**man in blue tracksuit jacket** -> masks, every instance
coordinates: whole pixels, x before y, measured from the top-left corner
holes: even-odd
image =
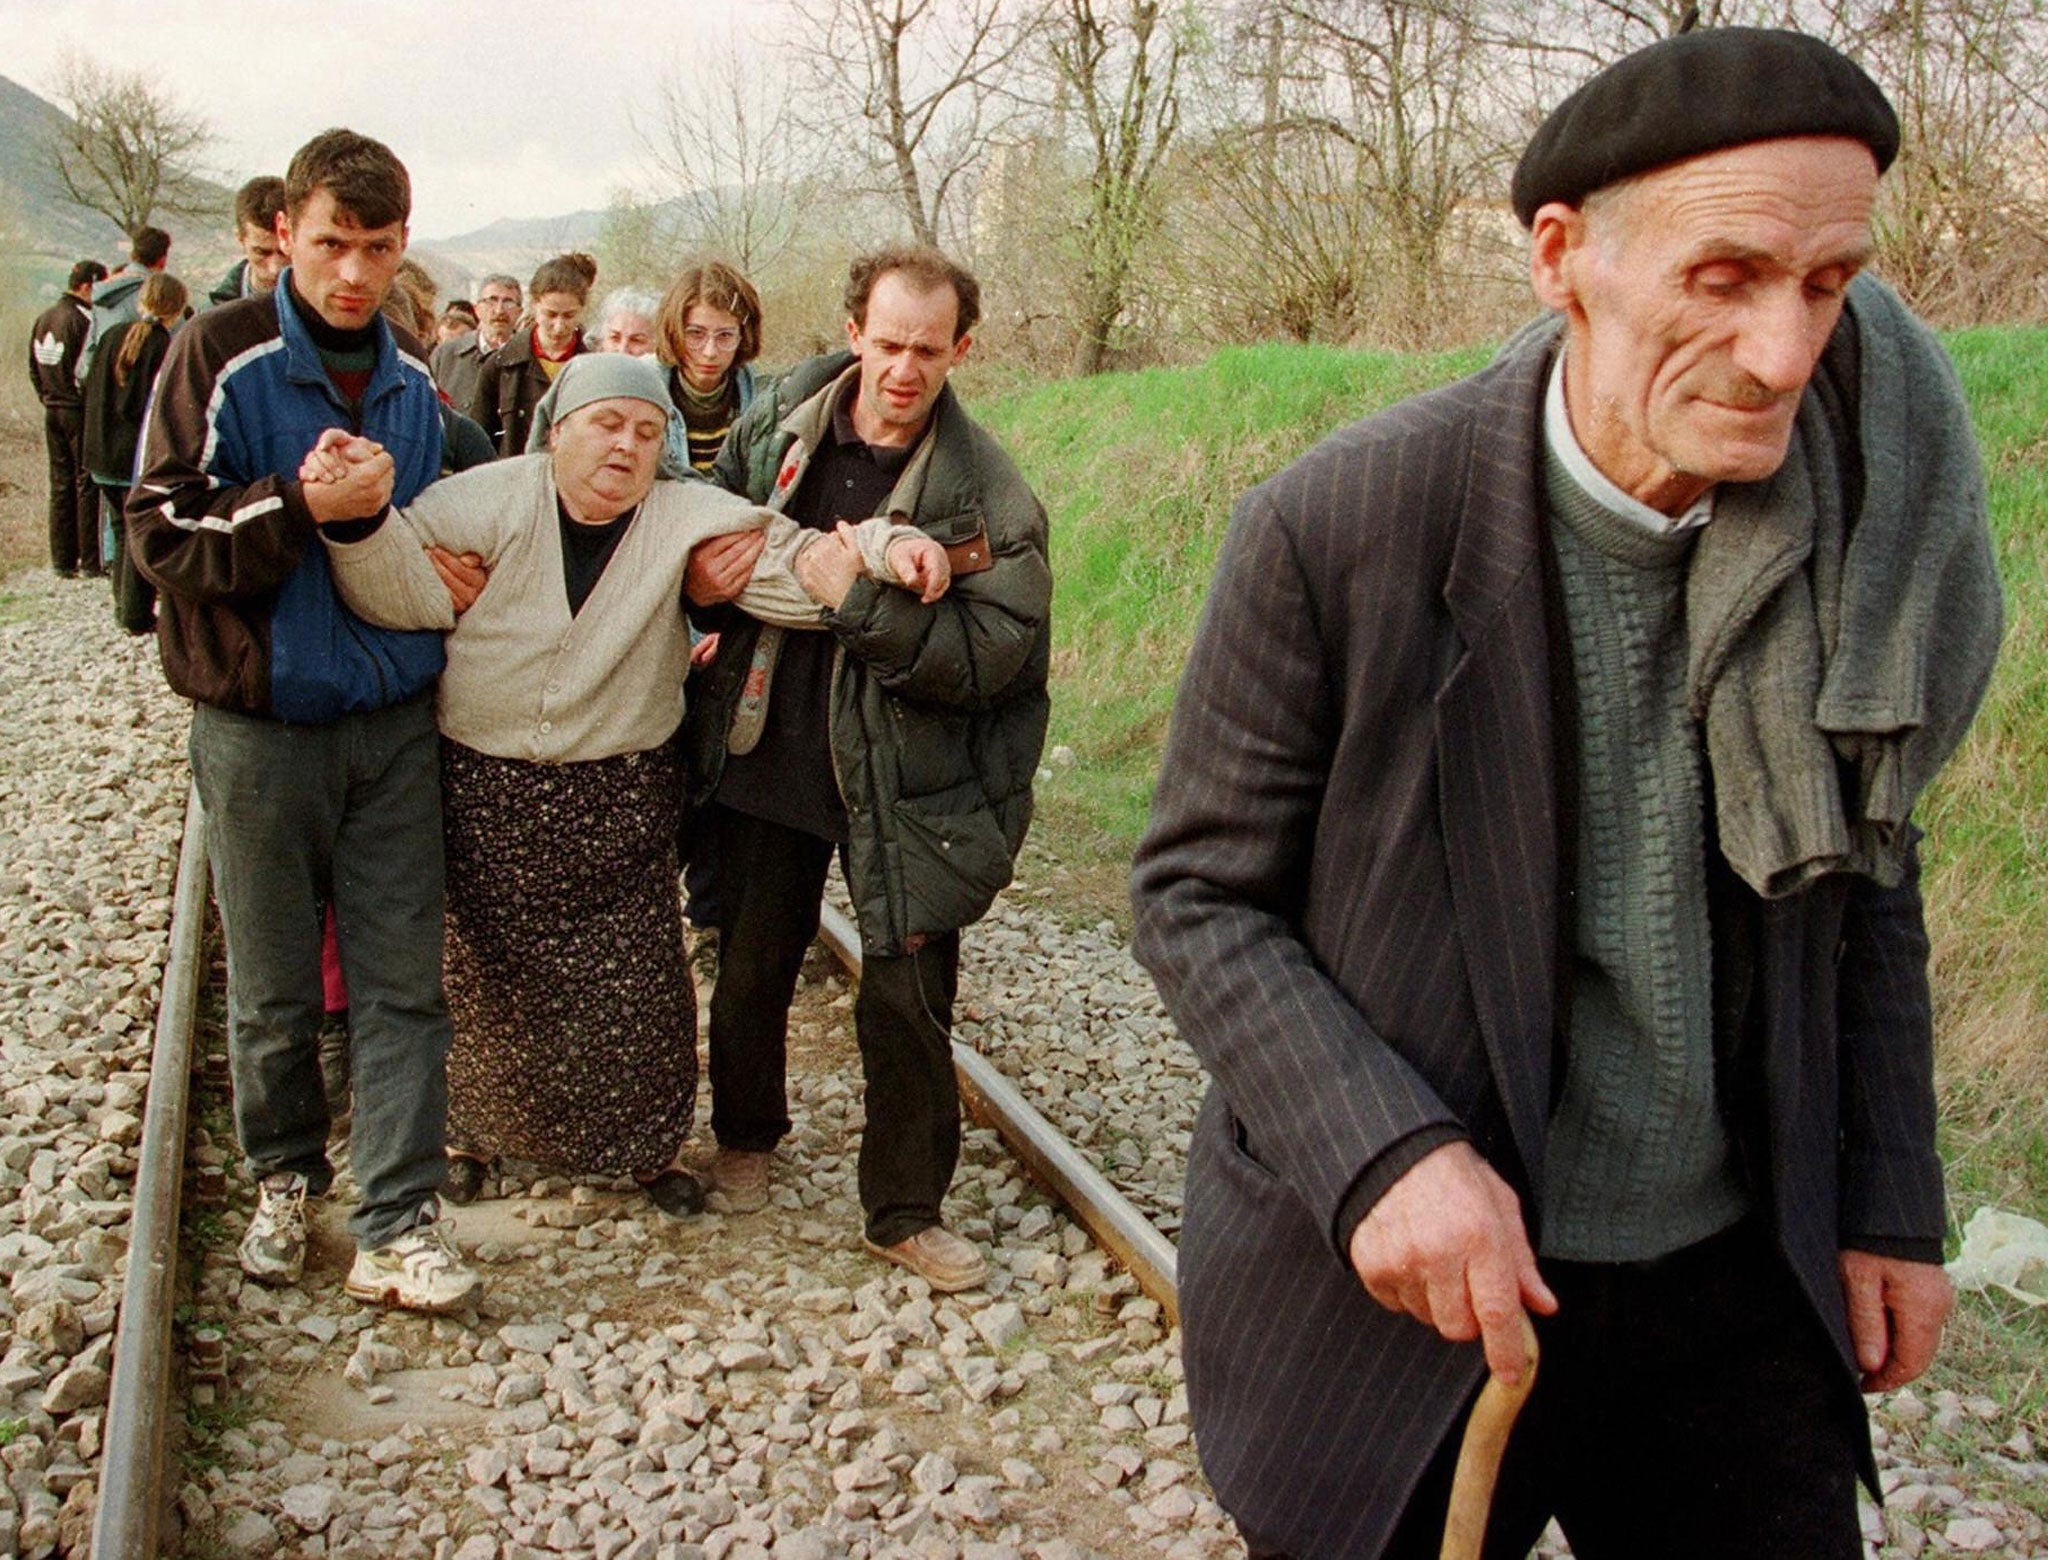
[[[289,168],[281,241],[291,263],[272,293],[211,309],[181,331],[168,352],[148,414],[127,519],[137,567],[160,587],[159,649],[170,686],[196,701],[190,744],[228,952],[230,1045],[238,1136],[262,1194],[240,1253],[245,1272],[262,1283],[296,1283],[304,1266],[306,1197],[326,1191],[328,1113],[318,1062],[322,906],[333,903],[350,999],[354,1106],[351,1155],[362,1198],[350,1224],[359,1250],[346,1287],[363,1300],[437,1311],[464,1304],[477,1288],[440,1219],[449,1025],[441,990],[443,890],[437,743],[431,689],[444,660],[439,634],[387,632],[357,619],[336,597],[316,525],[373,519],[388,502],[407,503],[441,468],[440,406],[417,343],[385,324],[378,311],[404,252],[410,193],[406,170],[381,143],[337,129],[302,147]],[[341,483],[300,482],[300,463],[324,431],[341,428],[382,448]]]

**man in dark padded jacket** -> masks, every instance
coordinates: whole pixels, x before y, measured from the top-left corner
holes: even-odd
[[[1050,587],[1044,511],[1008,457],[958,402],[946,379],[967,352],[980,304],[975,278],[936,250],[910,247],[856,260],[845,295],[852,352],[801,363],[735,425],[713,470],[720,483],[809,527],[898,514],[947,545],[954,571],[950,594],[932,605],[849,578],[804,581],[830,608],[827,634],[787,635],[732,613],[717,658],[691,681],[687,719],[691,781],[721,874],[721,962],[709,1020],[716,1190],[737,1211],[766,1203],[771,1150],[790,1127],[783,1077],[788,1011],[834,849],[842,855],[861,934],[864,968],[854,1016],[867,1090],[858,1175],[868,1249],[950,1292],[982,1282],[984,1256],[943,1224],[941,1205],[957,1161],[960,1129],[949,1042],[961,936],[1007,883],[1031,813],[1031,787],[1046,730]],[[689,585],[699,601],[719,555],[707,544]]]

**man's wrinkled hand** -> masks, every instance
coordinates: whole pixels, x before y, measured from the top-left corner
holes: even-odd
[[[684,594],[693,605],[704,607],[730,602],[738,597],[749,582],[766,542],[765,530],[753,529],[712,538],[693,548],[684,576]]]
[[[489,582],[489,572],[481,555],[472,552],[457,554],[437,546],[427,546],[425,551],[448,592],[453,610],[458,617],[473,605]]]
[[[1555,1313],[1558,1303],[1539,1274],[1515,1193],[1468,1143],[1454,1142],[1431,1151],[1399,1177],[1354,1230],[1349,1248],[1352,1264],[1368,1293],[1386,1309],[1408,1314],[1454,1343],[1482,1339],[1490,1370],[1508,1384],[1520,1382],[1526,1360],[1522,1319],[1525,1308],[1547,1315]]]
[[[1942,1266],[1844,1249],[1838,1258],[1850,1332],[1865,1392],[1891,1391],[1917,1378],[1932,1363],[1954,1300],[1953,1285]]]

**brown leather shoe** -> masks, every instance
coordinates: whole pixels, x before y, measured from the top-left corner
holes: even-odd
[[[723,1198],[726,1210],[735,1213],[756,1212],[766,1206],[769,1198],[769,1179],[772,1154],[768,1152],[720,1148],[710,1166],[710,1190]]]
[[[864,1239],[864,1244],[870,1253],[899,1265],[924,1278],[933,1289],[946,1294],[976,1288],[985,1282],[988,1270],[984,1256],[976,1246],[941,1225],[933,1225],[904,1240],[885,1247]]]

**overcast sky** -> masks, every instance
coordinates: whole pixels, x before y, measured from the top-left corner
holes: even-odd
[[[649,111],[665,66],[708,28],[767,32],[776,0],[645,0],[635,5],[528,0],[324,0],[0,0],[1,73],[49,99],[67,49],[116,68],[150,70],[187,107],[206,115],[218,134],[214,172],[231,184],[258,172],[282,173],[292,150],[323,128],[342,124],[386,141],[408,166],[414,186],[413,236],[426,241],[462,233],[499,217],[540,217],[603,206],[614,188],[634,182],[641,158],[628,110]]]

